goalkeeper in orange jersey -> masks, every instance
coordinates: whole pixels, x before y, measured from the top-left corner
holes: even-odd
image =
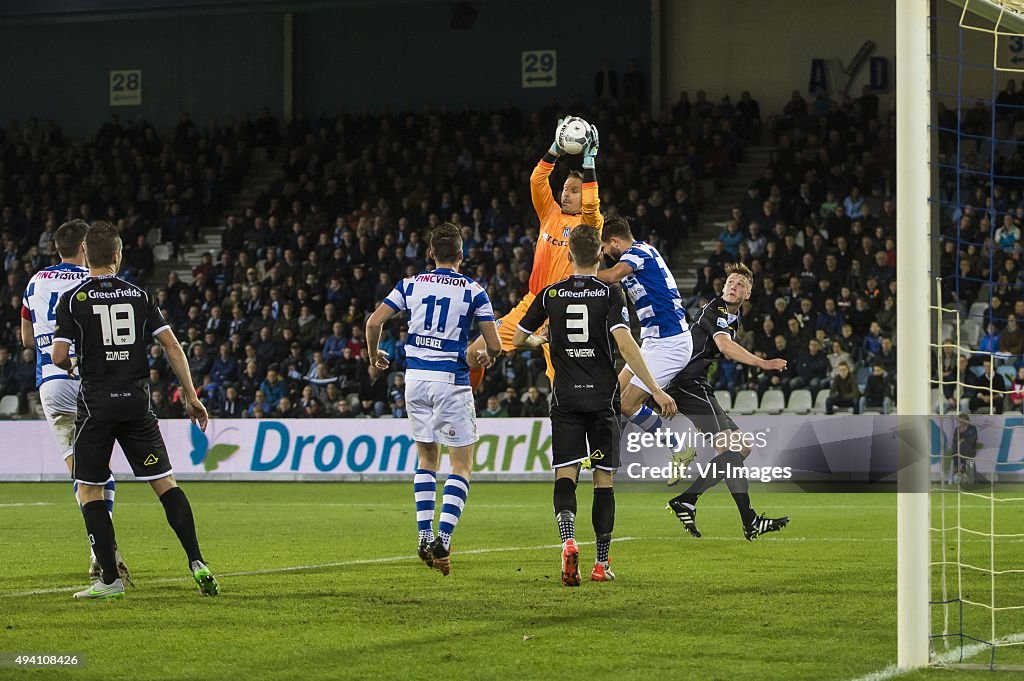
[[[558,159],[566,153],[555,141],[532,172],[530,180],[531,197],[540,222],[540,231],[536,245],[528,292],[515,308],[497,321],[502,350],[507,352],[516,349],[513,340],[516,329],[536,296],[546,287],[572,275],[572,265],[568,257],[570,231],[579,224],[591,225],[600,232],[603,225],[596,177],[595,162],[599,146],[598,130],[591,125],[592,140],[583,150],[583,172],[571,171],[564,182],[559,201],[555,202],[549,182],[549,177]],[[470,368],[470,381],[474,390],[482,381],[484,369],[475,364],[476,351],[483,348],[483,338],[479,337],[470,345],[467,355]],[[547,377],[553,381],[554,372],[551,364],[549,347],[545,342],[542,346],[547,364]]]

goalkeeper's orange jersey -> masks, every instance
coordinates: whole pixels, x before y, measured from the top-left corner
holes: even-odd
[[[582,214],[567,214],[562,211],[560,205],[553,197],[549,180],[554,165],[541,160],[534,169],[530,180],[532,200],[540,222],[540,231],[537,242],[529,285],[530,292],[537,295],[547,286],[564,279],[572,274],[572,265],[568,257],[569,235],[573,227],[583,223],[594,227],[600,231],[603,226],[603,217],[601,213],[597,181],[582,184]]]

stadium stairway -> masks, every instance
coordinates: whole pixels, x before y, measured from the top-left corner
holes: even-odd
[[[249,172],[243,181],[241,191],[232,195],[229,200],[228,207],[223,211],[221,223],[201,227],[197,241],[182,246],[178,261],[169,258],[165,260],[156,259],[153,275],[150,282],[151,286],[159,286],[166,285],[169,273],[173,271],[177,273],[180,280],[186,282],[192,282],[192,269],[201,262],[202,255],[210,252],[216,265],[221,247],[221,235],[224,229],[224,221],[228,215],[242,215],[245,209],[253,206],[256,202],[270,187],[273,183],[284,177],[283,163],[270,157],[259,160],[253,160]]]
[[[697,282],[697,270],[705,265],[716,238],[723,229],[731,214],[731,208],[745,199],[747,187],[762,176],[765,168],[769,165],[775,146],[753,146],[745,148],[743,161],[737,164],[735,176],[727,179],[717,191],[708,192],[708,197],[701,213],[697,228],[684,243],[672,253],[671,266],[679,290],[684,300],[690,297]]]

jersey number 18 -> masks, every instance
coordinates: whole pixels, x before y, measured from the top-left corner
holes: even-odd
[[[132,304],[122,303],[110,305],[96,304],[92,306],[93,314],[99,316],[102,330],[104,346],[118,346],[134,344],[136,337],[134,311]]]

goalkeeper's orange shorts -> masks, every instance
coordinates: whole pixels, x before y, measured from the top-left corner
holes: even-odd
[[[513,337],[519,325],[535,298],[535,294],[528,292],[521,300],[514,309],[498,320],[498,330],[502,351],[509,352],[517,349],[513,343]],[[553,386],[554,374],[550,354],[550,344],[546,343],[541,346],[546,362],[546,375]]]

